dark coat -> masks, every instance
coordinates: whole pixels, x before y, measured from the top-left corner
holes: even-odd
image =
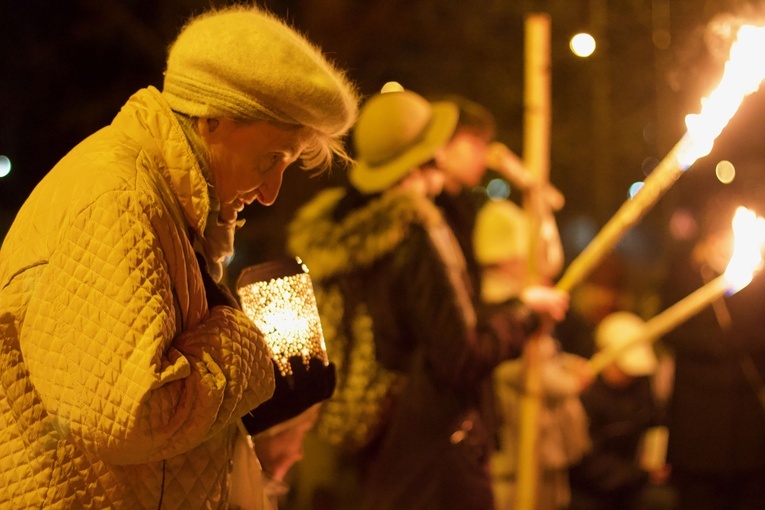
[[[491,371],[501,361],[518,356],[532,323],[529,310],[516,302],[479,308],[470,287],[459,247],[435,206],[424,198],[394,191],[343,217],[334,219],[342,233],[315,227],[325,219],[301,215],[301,231],[312,240],[299,243],[304,261],[312,268],[312,260],[328,261],[333,250],[341,262],[335,267],[333,277],[353,278],[362,284],[360,294],[372,319],[378,361],[387,368],[406,374],[406,383],[395,402],[392,415],[370,464],[369,477],[365,480],[363,509],[493,509],[488,463],[492,441],[483,424],[481,410]],[[329,277],[322,269],[318,278]]]
[[[444,191],[436,197],[435,203],[442,212],[445,220],[452,230],[463,252],[468,272],[476,295],[480,295],[480,267],[474,255],[473,235],[477,214],[481,207],[486,201],[485,195],[474,193],[463,188],[459,193],[452,195]]]
[[[623,388],[615,388],[605,383],[601,375],[580,398],[590,420],[589,430],[593,447],[570,472],[570,479],[573,501],[581,494],[590,499],[611,503],[602,508],[627,508],[627,504],[648,482],[648,473],[641,469],[637,461],[638,446],[645,431],[658,423],[658,412],[654,402],[648,377],[635,378],[631,385]]]
[[[756,378],[765,378],[765,275],[759,274],[746,289],[723,299],[731,320],[730,329],[723,331],[712,307],[707,308],[671,333],[663,339],[675,354],[675,382],[668,412],[670,430],[668,455],[674,471],[690,471],[698,473],[732,475],[748,471],[765,469],[765,408],[757,397],[755,387],[765,392]],[[687,267],[682,280],[678,278],[669,305],[704,284],[698,273]],[[746,377],[744,363],[756,374],[754,382]]]

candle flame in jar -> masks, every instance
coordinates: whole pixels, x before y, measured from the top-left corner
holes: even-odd
[[[754,275],[762,266],[762,250],[765,245],[765,219],[759,217],[752,211],[740,206],[736,211],[732,224],[734,235],[734,243],[733,252],[729,263],[724,273],[724,278],[730,285],[730,292],[737,292],[750,283]]]
[[[719,85],[707,98],[701,100],[702,108],[701,113],[687,115],[685,120],[687,128],[685,148],[678,154],[678,160],[684,168],[688,168],[698,159],[710,153],[715,140],[736,112],[744,98],[758,89],[765,76],[765,60],[762,56],[762,52],[765,47],[765,28],[745,24],[738,31],[736,40],[731,47],[729,60],[725,65],[723,76]]]
[[[272,357],[279,367],[281,373],[286,376],[293,372],[289,362],[290,357],[300,357],[307,368],[310,358],[320,358],[324,363],[328,363],[326,348],[311,281],[307,273],[274,278],[264,281],[258,281],[239,287],[242,309],[264,334],[265,340],[271,351]]]

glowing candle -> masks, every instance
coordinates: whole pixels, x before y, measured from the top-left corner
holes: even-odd
[[[237,292],[240,296],[242,309],[264,334],[266,342],[271,350],[272,358],[278,365],[282,375],[289,375],[293,372],[288,361],[292,357],[301,357],[307,368],[311,358],[321,359],[326,366],[328,361],[324,339],[312,284],[307,268],[300,259],[284,259],[251,266],[242,271],[237,283]]]

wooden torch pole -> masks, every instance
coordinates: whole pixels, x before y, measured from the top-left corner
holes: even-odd
[[[524,165],[535,178],[536,192],[527,193],[524,203],[530,222],[529,282],[538,279],[539,274],[536,257],[539,240],[539,227],[541,223],[541,191],[549,179],[550,84],[550,17],[546,14],[532,14],[527,17],[525,23],[524,64],[524,144],[523,149]],[[535,509],[538,478],[537,438],[541,383],[541,369],[539,361],[539,337],[529,339],[524,349],[525,372],[524,389],[520,402],[520,415],[517,476],[516,510]]]

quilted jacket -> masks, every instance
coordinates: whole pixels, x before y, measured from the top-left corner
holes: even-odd
[[[200,270],[189,239],[189,232],[203,232],[210,204],[205,180],[178,122],[156,88],[138,91],[108,126],[90,136],[63,158],[34,190],[19,212],[0,249],[0,509],[39,508],[137,509],[226,508],[236,419],[273,395],[273,371],[262,335],[243,313],[225,306],[208,309]]]

